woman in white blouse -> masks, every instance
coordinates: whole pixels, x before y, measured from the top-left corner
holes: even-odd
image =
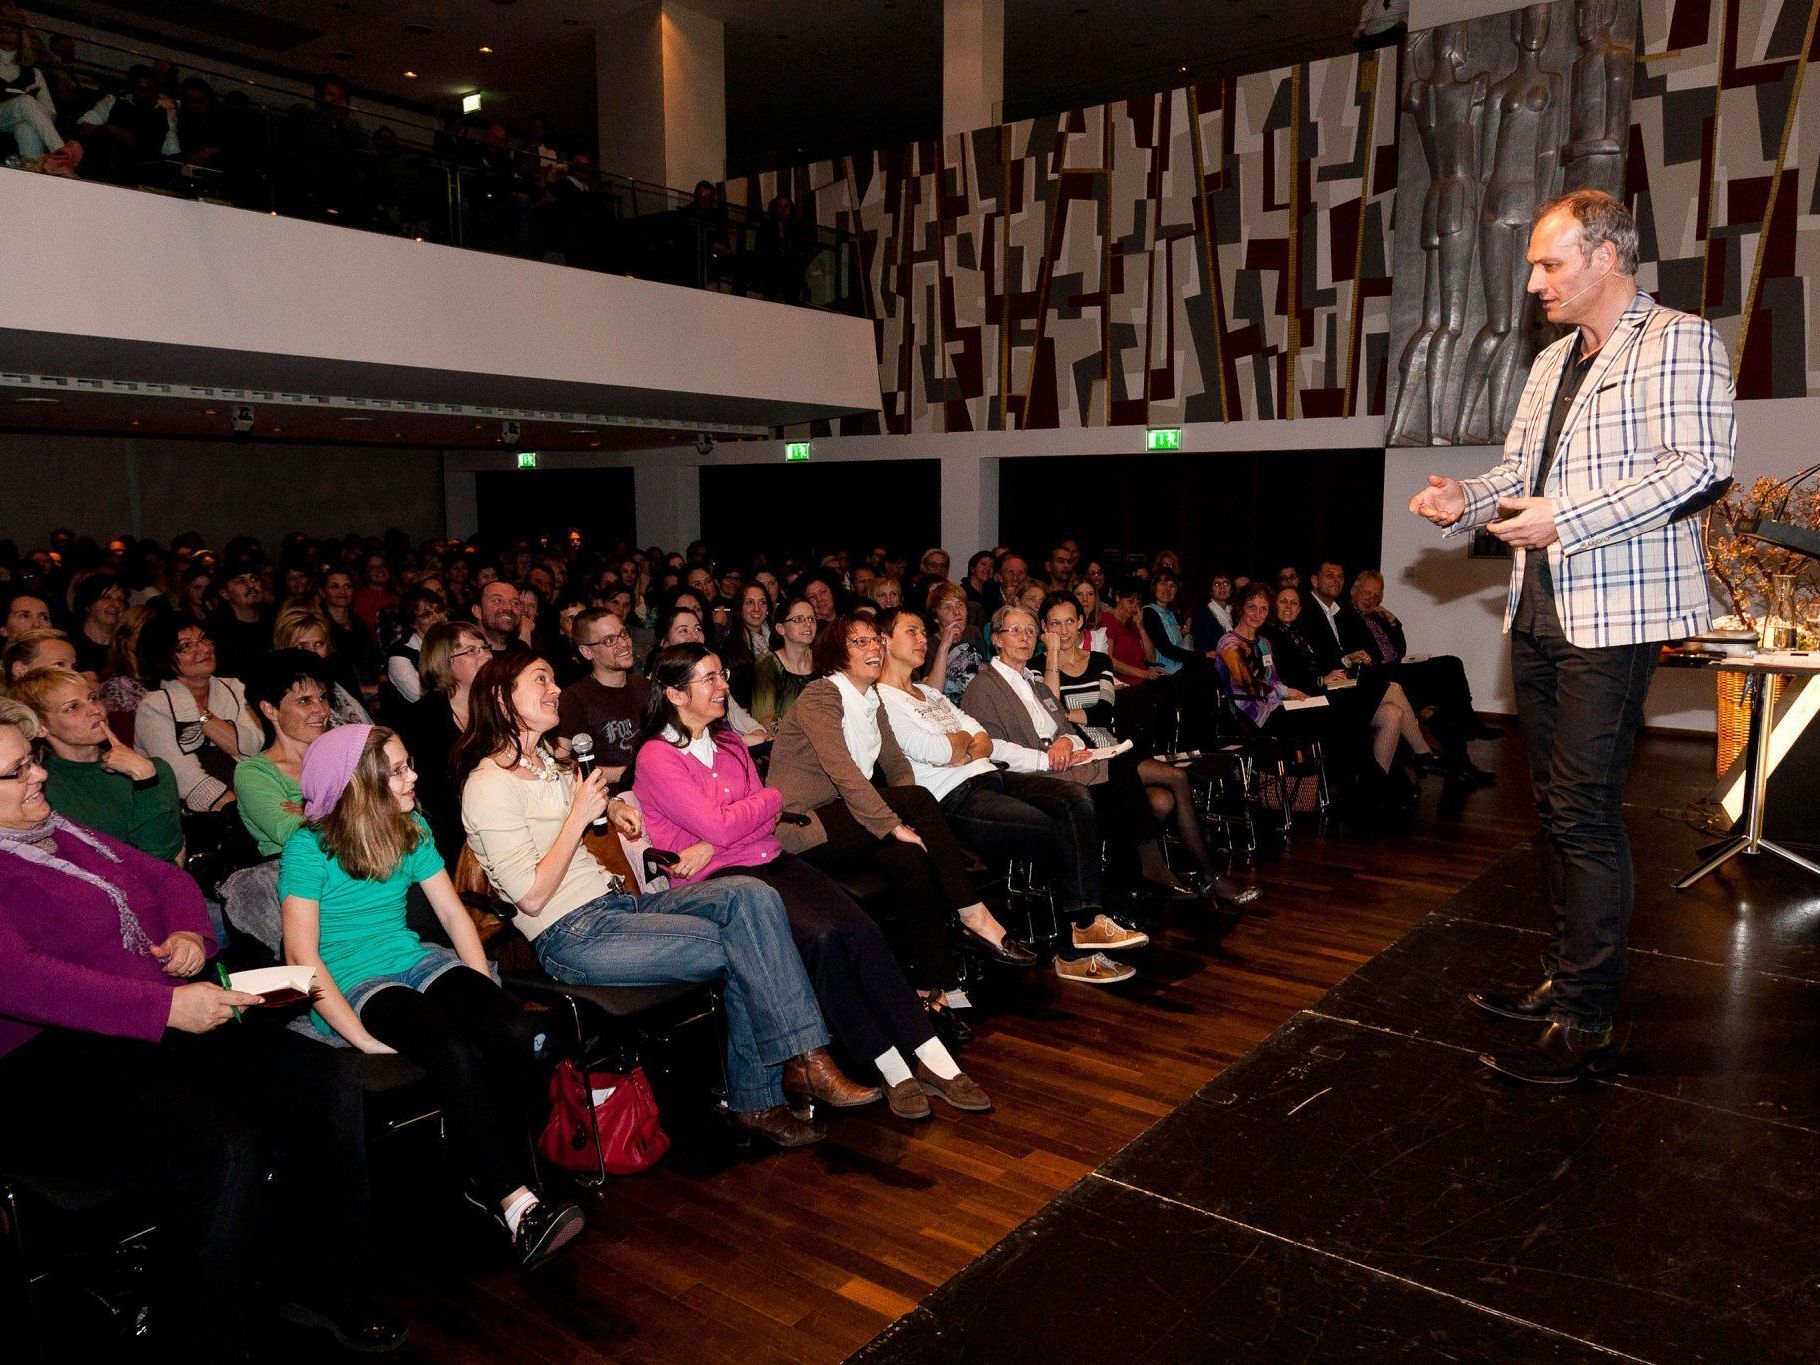
[[[194,813],[221,809],[235,801],[232,781],[239,760],[261,752],[265,735],[237,679],[217,677],[214,645],[201,625],[172,618],[148,624],[139,642],[140,660],[157,687],[144,696],[137,707],[134,730],[135,747],[148,757],[165,759],[174,772],[185,807]]]
[[[878,686],[892,733],[914,771],[916,782],[934,795],[962,843],[994,859],[1034,860],[1049,874],[1061,914],[1070,918],[1073,947],[1088,954],[1144,946],[1148,936],[1117,923],[1103,911],[1101,892],[1101,838],[1095,808],[1085,785],[1047,776],[1090,761],[1087,750],[1064,739],[1048,751],[990,738],[982,727],[937,690],[913,682],[928,651],[927,627],[921,615],[910,608],[881,611],[876,620],[887,653]],[[1131,976],[1131,969],[1113,964],[1072,962],[1058,957],[1057,972],[1065,978],[1103,984]]]

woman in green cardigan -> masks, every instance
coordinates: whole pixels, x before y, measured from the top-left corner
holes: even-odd
[[[287,839],[304,823],[301,771],[307,748],[328,729],[333,678],[323,660],[309,650],[290,649],[271,652],[244,682],[247,699],[265,729],[269,744],[262,752],[237,764],[233,774],[236,806],[262,857],[278,855]]]

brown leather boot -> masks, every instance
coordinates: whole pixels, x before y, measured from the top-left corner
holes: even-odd
[[[813,1049],[785,1062],[782,1083],[786,1095],[806,1095],[836,1108],[861,1107],[881,1100],[883,1092],[876,1086],[863,1086],[844,1076],[825,1047]]]
[[[815,1144],[826,1138],[826,1131],[821,1125],[793,1114],[787,1105],[780,1104],[760,1111],[735,1112],[733,1117],[740,1126],[750,1132],[767,1139],[781,1148],[796,1148]]]

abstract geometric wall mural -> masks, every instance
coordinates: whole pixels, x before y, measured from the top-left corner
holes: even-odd
[[[725,186],[728,201],[755,207],[784,192],[815,222],[852,231],[860,244],[879,363],[882,416],[846,419],[840,431],[955,432],[1386,414],[1394,401],[1391,281],[1397,246],[1420,253],[1428,170],[1420,146],[1398,149],[1403,91],[1431,74],[1432,36],[1415,35],[1408,56],[1384,49],[742,179]],[[1480,61],[1469,37],[1465,70],[1503,88],[1499,109],[1520,89],[1530,92],[1494,123],[1491,185],[1480,174],[1467,215],[1467,309],[1449,366],[1472,373],[1473,407],[1443,423],[1443,439],[1501,440],[1509,399],[1539,338],[1515,320],[1516,300],[1487,291],[1485,275],[1516,247],[1516,221],[1540,186],[1507,169],[1527,162],[1526,140],[1546,136],[1526,105],[1537,96],[1570,122],[1550,183],[1624,185],[1642,234],[1640,283],[1667,304],[1708,316],[1733,354],[1740,398],[1820,395],[1820,309],[1808,296],[1820,263],[1820,81],[1808,82],[1820,0],[1552,0],[1544,41],[1536,18],[1493,17],[1500,55]],[[1393,223],[1400,155],[1417,179],[1404,216]],[[1397,266],[1398,284],[1421,286],[1426,271]],[[1408,428],[1428,440],[1426,399]],[[1627,67],[1618,50],[1634,41],[1637,59]],[[1629,79],[1629,114],[1614,121]],[[1396,334],[1400,361],[1414,327]]]
[[[1394,181],[1396,53],[1384,50],[1228,80],[729,183],[728,201],[753,206],[786,192],[818,223],[854,231],[860,242],[878,341],[884,430],[889,432],[1033,429],[1350,415],[1384,411],[1390,279],[1389,240]]]
[[[1503,438],[1535,352],[1553,336],[1525,291],[1527,242],[1534,208],[1565,189],[1598,188],[1622,197],[1635,47],[1634,8],[1623,0],[1557,0],[1409,35],[1403,90],[1399,181],[1407,208],[1394,250],[1398,282],[1392,300],[1392,401],[1386,441],[1389,445],[1482,444]]]

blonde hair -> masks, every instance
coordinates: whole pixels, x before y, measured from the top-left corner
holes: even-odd
[[[0,697],[0,726],[15,728],[21,732],[23,738],[29,743],[37,734],[40,727],[36,715],[29,706],[6,697]]]
[[[320,628],[326,645],[332,640],[332,634],[329,619],[320,609],[310,603],[292,603],[281,609],[274,620],[273,633],[273,650],[296,648],[299,637],[312,628]]]
[[[136,681],[144,681],[137,656],[138,640],[148,620],[161,609],[149,603],[143,603],[126,609],[115,629],[109,648],[108,672],[112,675],[124,675]]]
[[[952,599],[959,599],[964,605],[967,601],[965,591],[958,585],[947,580],[932,585],[927,594],[925,606],[931,619],[942,602]]]
[[[10,686],[9,680],[16,666],[23,666],[22,671],[29,671],[34,667],[32,663],[42,645],[54,641],[70,642],[67,633],[53,628],[39,628],[23,632],[9,641],[0,655],[0,687]]]
[[[333,811],[313,824],[324,852],[337,861],[350,877],[370,881],[387,881],[403,859],[417,847],[421,837],[420,827],[408,814],[399,811],[389,785],[390,774],[384,748],[396,733],[383,726],[374,726],[364,745],[354,772]]]
[[[12,699],[29,707],[41,721],[44,717],[51,694],[60,687],[73,685],[92,693],[96,687],[87,677],[73,669],[60,666],[48,666],[27,671],[9,687],[8,694]]]

